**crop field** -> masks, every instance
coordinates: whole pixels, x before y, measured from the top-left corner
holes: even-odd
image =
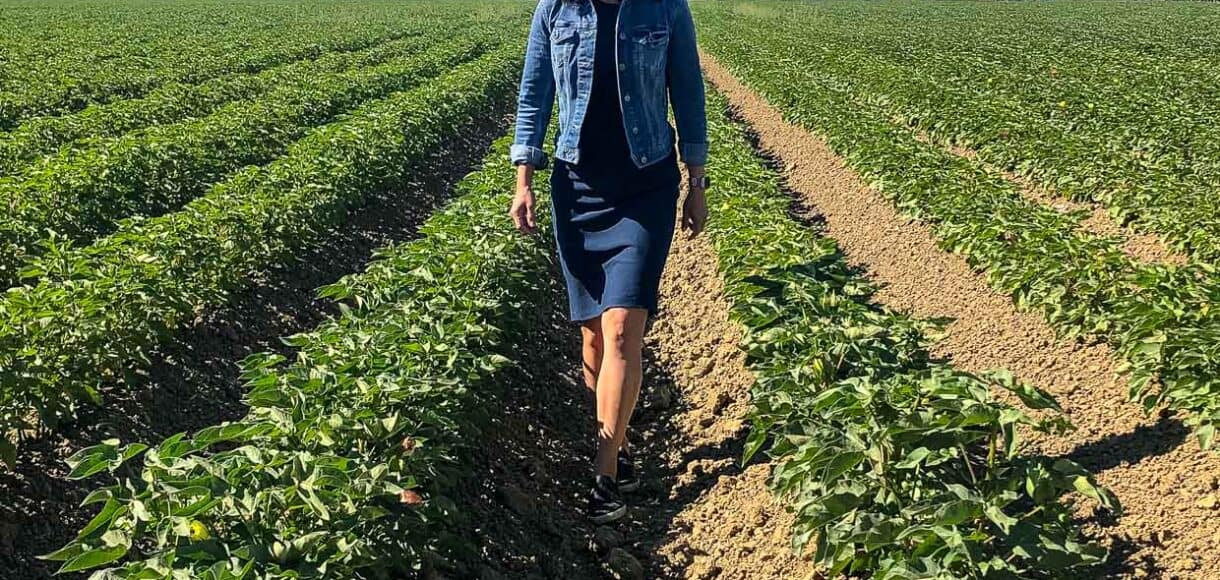
[[[582,511],[596,431],[554,254],[545,170],[536,179],[542,236],[518,235],[506,214],[513,187],[509,127],[533,1],[503,0],[233,2],[221,0],[0,0],[0,243],[0,498],[0,578],[266,578],[1220,578],[1220,213],[1220,6],[1198,3],[692,0],[708,89],[710,225],[702,237],[677,236],[645,347],[645,385],[630,436],[644,476],[625,521],[594,527]]]

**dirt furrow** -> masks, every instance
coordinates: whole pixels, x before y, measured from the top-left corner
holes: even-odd
[[[717,258],[706,237],[689,240],[681,233],[677,234],[662,283],[662,313],[650,333],[649,344],[660,364],[671,370],[674,384],[689,408],[670,422],[684,440],[698,448],[730,448],[732,453],[720,458],[671,459],[678,469],[669,498],[685,498],[657,552],[660,568],[668,576],[702,579],[805,578],[811,574],[813,564],[792,554],[790,546],[792,516],[773,498],[767,486],[771,466],[759,462],[740,470],[741,444],[748,427],[742,420],[750,408],[748,392],[755,379],[745,366],[745,356],[738,346],[742,338],[742,329],[728,318],[729,307],[717,267]]]
[[[867,187],[821,139],[783,120],[782,115],[710,57],[704,54],[706,75],[730,100],[756,132],[759,146],[778,164],[797,204],[809,219],[821,219],[853,263],[865,268],[873,280],[885,286],[876,298],[887,305],[922,318],[945,317],[953,320],[935,351],[965,370],[1004,368],[1055,393],[1078,430],[1063,438],[1036,438],[1035,443],[1044,453],[1069,456],[1097,472],[1100,480],[1120,497],[1127,513],[1115,521],[1093,520],[1094,531],[1104,536],[1116,552],[1106,576],[1205,578],[1220,575],[1220,554],[1215,495],[1220,473],[1220,458],[1201,451],[1177,418],[1166,416],[1147,417],[1138,406],[1127,402],[1125,382],[1117,376],[1118,360],[1109,347],[1059,340],[1037,314],[1018,312],[1008,297],[998,294],[962,258],[939,250],[929,227],[900,216],[883,196]]]

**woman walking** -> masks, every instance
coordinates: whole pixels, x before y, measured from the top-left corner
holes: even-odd
[[[551,180],[553,227],[567,288],[571,319],[582,327],[584,383],[594,394],[598,427],[594,478],[588,506],[590,517],[598,524],[619,519],[627,510],[621,494],[639,487],[626,441],[627,429],[642,383],[641,349],[646,320],[656,312],[658,287],[674,231],[681,180],[673,128],[667,119],[671,105],[677,129],[677,149],[689,175],[689,192],[682,208],[682,226],[694,236],[702,231],[707,217],[705,198],[707,144],[704,93],[693,22],[686,0],[540,0],[532,21],[520,89],[515,138],[509,157],[517,167],[517,189],[509,214],[522,232],[535,233],[533,171],[548,164],[541,148],[555,100],[558,96],[559,121]]]

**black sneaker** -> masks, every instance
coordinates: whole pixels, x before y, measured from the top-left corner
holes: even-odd
[[[641,483],[636,474],[634,463],[630,454],[624,449],[620,449],[617,458],[617,481],[618,489],[624,493],[630,493],[639,489]]]
[[[592,521],[596,524],[605,524],[619,519],[627,512],[627,507],[621,498],[617,484],[611,477],[603,475],[596,475],[589,503],[589,514]]]

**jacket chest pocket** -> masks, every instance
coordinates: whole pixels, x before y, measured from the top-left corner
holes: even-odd
[[[550,40],[552,61],[557,65],[566,64],[572,61],[580,41],[579,29],[574,25],[557,26],[552,30]]]
[[[631,30],[629,35],[636,62],[640,69],[647,70],[655,73],[665,70],[667,52],[670,39],[670,32],[668,28],[662,27],[636,27]]]

